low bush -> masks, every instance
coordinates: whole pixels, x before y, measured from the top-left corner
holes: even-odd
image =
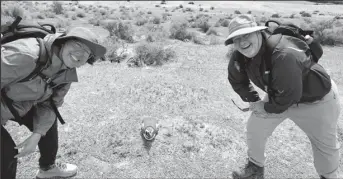
[[[206,35],[212,35],[212,34],[216,36],[219,36],[219,34],[217,30],[215,28],[211,27],[211,29],[210,27],[206,33]]]
[[[303,12],[302,14],[301,12],[301,16],[304,17],[311,17],[311,14],[307,12]]]
[[[110,36],[115,36],[120,39],[124,40],[131,43],[135,41],[133,39],[134,31],[132,25],[128,22],[124,23],[123,21],[119,20],[118,21],[114,21],[108,22],[108,23],[104,25],[104,28],[108,30],[110,34]]]
[[[160,66],[174,58],[176,54],[175,51],[170,48],[164,48],[163,44],[157,43],[148,43],[144,42],[140,44],[135,48],[135,55],[133,58],[133,66],[137,66],[138,67],[146,65],[149,66]]]
[[[54,1],[52,4],[52,9],[54,13],[58,14],[62,14],[63,12],[63,8],[62,3],[58,1]]]
[[[241,13],[239,10],[235,10],[234,13],[237,14],[241,14]]]
[[[274,18],[280,18],[281,16],[280,15],[276,13],[277,14],[272,14],[271,17]]]
[[[187,29],[188,27],[188,23],[182,22],[184,23],[180,22],[177,22],[173,24],[172,25],[170,28],[170,37],[171,39],[175,39],[183,41],[187,40],[185,39],[190,40],[192,38],[190,33],[189,33]]]
[[[152,19],[152,23],[155,24],[160,24],[161,22],[161,18],[159,17],[155,17]]]
[[[148,20],[144,18],[138,18],[135,23],[137,26],[142,26],[148,22]]]
[[[7,8],[3,11],[3,13],[4,15],[9,16],[15,18],[18,16],[22,17],[23,19],[24,17],[24,11],[21,7],[15,6],[11,6]]]
[[[79,12],[75,15],[80,18],[84,18],[86,16],[85,13],[80,11],[81,12]]]

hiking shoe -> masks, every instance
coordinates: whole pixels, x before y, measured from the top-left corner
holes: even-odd
[[[249,161],[241,171],[234,171],[232,174],[233,179],[263,179],[264,177],[264,167],[260,167],[250,161]]]
[[[52,179],[63,178],[67,178],[75,176],[77,173],[77,166],[72,164],[64,163],[57,163],[53,165],[47,170],[39,169],[36,176],[37,179]]]

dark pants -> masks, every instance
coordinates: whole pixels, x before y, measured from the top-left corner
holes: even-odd
[[[18,150],[14,149],[15,143],[10,135],[5,128],[1,125],[1,178],[6,179],[15,179],[16,175],[17,159],[13,157],[18,153]],[[57,119],[52,126],[48,131],[44,137],[43,135],[38,144],[40,152],[40,156],[39,163],[40,168],[48,168],[55,163],[58,147],[58,138],[57,123]],[[31,131],[33,131],[33,127],[32,112],[35,110],[31,110],[23,119],[24,125]]]

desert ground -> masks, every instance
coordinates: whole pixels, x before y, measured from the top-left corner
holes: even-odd
[[[58,160],[75,164],[80,168],[76,178],[231,178],[231,172],[246,164],[246,122],[251,112],[242,112],[232,104],[231,98],[241,106],[247,106],[232,89],[227,79],[227,68],[231,47],[223,44],[224,40],[228,34],[228,22],[239,13],[252,13],[261,24],[270,18],[285,22],[291,22],[302,27],[315,29],[319,34],[323,44],[324,54],[319,63],[326,68],[340,90],[340,100],[343,105],[343,29],[343,5],[335,4],[325,4],[303,1],[272,2],[268,1],[191,1],[122,1],[62,1],[58,2],[34,1],[1,1],[1,24],[11,21],[16,14],[23,15],[25,20],[54,24],[60,32],[72,26],[81,26],[88,27],[99,35],[99,39],[107,48],[106,60],[97,62],[93,66],[86,65],[78,69],[79,82],[72,85],[60,111],[67,124],[59,126],[59,143]],[[278,126],[268,141],[266,148],[266,159],[265,178],[318,178],[313,162],[311,144],[303,131],[290,120],[286,120]],[[157,118],[161,125],[160,131],[150,148],[145,147],[139,133],[141,120],[145,115]],[[17,178],[34,178],[37,170],[39,154],[38,148],[35,153],[19,159]],[[16,143],[23,141],[30,133],[27,129],[10,121],[6,126]],[[339,143],[343,143],[343,107],[338,124]],[[341,157],[339,171],[343,178],[343,157]],[[262,97],[263,92],[257,89]],[[149,58],[143,54],[150,54]]]

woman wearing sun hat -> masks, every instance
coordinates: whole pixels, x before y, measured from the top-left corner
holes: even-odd
[[[267,48],[266,43],[270,35],[264,31],[267,27],[258,25],[252,16],[243,14],[236,17],[229,23],[229,35],[225,41],[225,45],[232,45],[235,50],[230,58],[228,69],[228,79],[235,92],[240,96],[243,101],[250,103],[250,109],[252,113],[247,122],[247,128],[248,162],[241,171],[234,171],[232,174],[233,178],[248,178],[252,177],[263,178],[264,174],[265,156],[265,146],[268,138],[277,126],[287,118],[289,118],[305,132],[310,140],[312,146],[314,161],[314,165],[318,174],[323,178],[337,178],[339,166],[339,147],[337,135],[337,124],[340,111],[339,96],[336,84],[332,81],[324,68],[320,65],[312,61],[311,54],[305,53],[309,48],[308,44],[314,39],[308,39],[307,43],[294,37],[283,35],[281,36],[271,56],[267,57]],[[261,100],[258,93],[254,89],[250,81],[254,83],[259,88],[267,92],[266,87],[270,81],[274,95],[266,96]],[[270,58],[272,65],[272,78],[269,82],[265,62],[266,58]]]
[[[21,39],[1,45],[1,90],[5,89],[7,96],[13,100],[13,107],[23,119],[24,125],[27,126],[32,133],[26,140],[16,146],[10,135],[4,127],[8,120],[14,118],[2,97],[1,100],[1,178],[11,179],[16,177],[17,158],[25,156],[35,151],[37,144],[40,150],[39,169],[36,176],[38,178],[51,178],[55,177],[60,178],[75,176],[77,172],[77,166],[72,164],[55,162],[58,148],[58,136],[56,115],[49,102],[50,97],[58,108],[63,104],[64,98],[70,89],[71,83],[78,81],[76,68],[85,65],[87,63],[92,64],[98,59],[103,57],[106,52],[106,48],[99,43],[95,34],[88,29],[81,27],[74,27],[63,33],[47,35],[43,40],[49,57],[48,62],[49,66],[42,71],[42,74],[50,78],[51,84],[40,76],[38,76],[28,81],[20,83],[18,81],[29,75],[35,69],[40,50],[38,41],[34,38]],[[17,149],[22,149],[19,153]]]

